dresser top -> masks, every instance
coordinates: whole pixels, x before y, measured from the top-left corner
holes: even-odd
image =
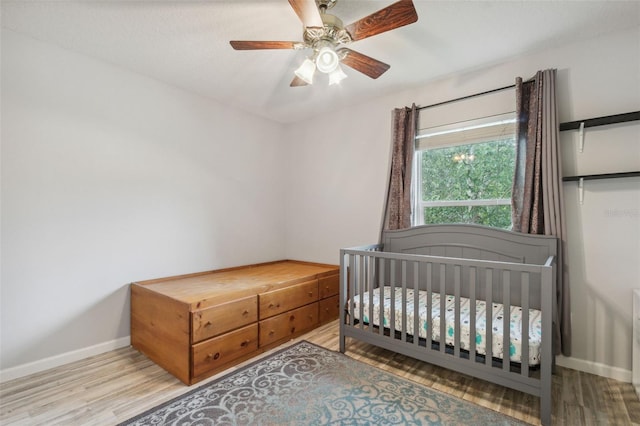
[[[240,297],[254,295],[289,285],[339,273],[339,266],[296,261],[284,260],[273,262],[239,267],[145,281],[133,283],[134,286],[141,286],[148,290],[161,294],[177,301],[189,304],[195,309],[213,305],[236,299]]]

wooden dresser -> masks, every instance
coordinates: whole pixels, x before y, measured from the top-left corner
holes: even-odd
[[[133,346],[185,383],[190,385],[336,318],[339,312],[338,292],[339,266],[293,261],[274,262],[133,283],[131,287],[131,342]]]

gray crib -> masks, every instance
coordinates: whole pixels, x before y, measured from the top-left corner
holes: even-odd
[[[421,360],[540,397],[540,418],[543,425],[551,425],[551,378],[555,360],[552,340],[556,290],[555,267],[558,243],[555,237],[522,234],[483,226],[462,224],[458,225],[428,225],[397,231],[384,231],[381,244],[341,250],[340,307],[340,352],[346,352],[346,336]]]

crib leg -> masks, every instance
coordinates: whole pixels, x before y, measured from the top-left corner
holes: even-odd
[[[541,396],[540,409],[541,410],[540,415],[541,424],[544,426],[551,426],[551,396],[550,392],[544,392]]]
[[[552,373],[555,362],[555,356],[551,356],[551,361],[543,361],[541,366],[540,389],[540,418],[542,426],[551,426],[552,414]]]
[[[346,337],[344,332],[345,324],[345,315],[344,311],[341,311],[341,315],[339,329],[339,350],[342,354],[346,352]]]

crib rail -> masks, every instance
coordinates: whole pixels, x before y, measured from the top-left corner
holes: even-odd
[[[382,251],[382,244],[340,250],[341,268],[340,315],[340,351],[345,352],[345,337],[351,337],[422,360],[541,397],[542,415],[550,420],[550,393],[553,352],[552,345],[552,322],[554,286],[554,256],[550,256],[543,265],[408,254],[389,253]],[[435,341],[432,326],[426,327],[426,338],[419,337],[419,290],[426,293],[426,300],[431,301],[434,294],[440,295],[439,310],[441,314],[439,329],[439,340]],[[530,368],[529,310],[534,308],[542,312],[542,319],[539,369]],[[375,325],[363,319],[374,317],[374,289],[389,286],[391,307],[388,322],[381,315],[381,324]],[[511,344],[511,306],[522,308],[521,351],[519,362],[512,361]],[[497,360],[494,356],[493,303],[502,303],[504,316],[502,324],[502,358]],[[486,302],[486,345],[485,356],[478,356],[475,336],[478,332],[476,321],[479,302]],[[469,299],[469,340],[463,342],[461,328],[461,296]],[[453,330],[447,330],[444,318],[446,303],[444,295],[453,296],[455,320]],[[446,333],[453,333],[453,345],[444,344]],[[426,317],[430,322],[434,307],[428,302]],[[395,305],[396,293],[400,291],[401,309]],[[413,312],[408,312],[408,297],[412,297]],[[410,328],[415,331],[415,336],[406,331]],[[408,327],[411,317],[414,327]]]

